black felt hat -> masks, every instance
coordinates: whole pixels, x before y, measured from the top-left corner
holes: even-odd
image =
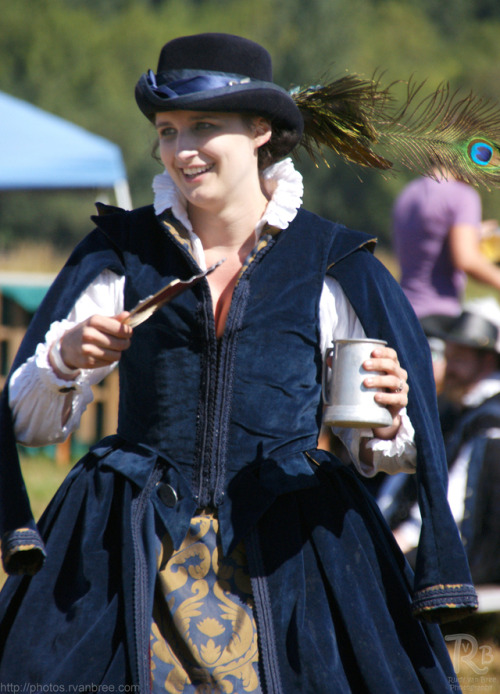
[[[477,349],[486,350],[497,351],[498,329],[496,325],[482,316],[472,312],[464,311],[452,324],[442,338],[447,341]]]
[[[436,337],[442,339],[450,328],[456,322],[457,316],[453,316],[440,314],[433,314],[420,318],[420,323],[426,336],[429,337]]]
[[[274,123],[296,133],[296,142],[300,139],[303,129],[303,117],[290,94],[272,81],[272,62],[268,51],[253,41],[234,35],[218,33],[206,33],[176,38],[165,44],[161,51],[156,74],[151,71],[142,75],[136,86],[135,92],[136,100],[142,112],[152,121],[156,112],[175,110],[214,111],[258,114],[267,117]]]

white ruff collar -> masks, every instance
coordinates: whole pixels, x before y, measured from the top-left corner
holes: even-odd
[[[263,185],[270,199],[265,211],[256,228],[257,236],[266,223],[284,230],[295,217],[302,203],[303,187],[302,175],[296,170],[291,159],[287,158],[269,167],[262,172]],[[153,181],[154,201],[154,208],[157,216],[170,207],[175,217],[192,233],[192,226],[187,214],[186,205],[186,200],[174,183],[169,174],[166,171],[154,177]]]

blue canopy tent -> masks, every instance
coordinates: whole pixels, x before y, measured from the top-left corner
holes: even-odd
[[[59,117],[44,111],[29,103],[0,92],[0,190],[93,188],[113,188],[118,206],[128,209],[131,207],[130,193],[120,147]]]
[[[128,209],[132,207],[126,172],[120,148],[111,142],[59,117],[44,111],[32,104],[0,92],[0,192],[27,190],[112,189],[118,206]],[[22,335],[25,322],[38,307],[53,279],[50,274],[34,273],[14,273],[1,271],[0,277],[0,390]],[[114,412],[116,408],[110,393],[111,387],[101,393],[100,407]],[[59,447],[64,453],[58,454],[66,463],[69,459],[69,448]]]

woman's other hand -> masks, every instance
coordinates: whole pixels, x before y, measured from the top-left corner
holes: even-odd
[[[392,425],[373,429],[374,436],[381,439],[392,439],[397,433],[401,424],[400,411],[407,406],[409,388],[407,382],[407,371],[400,366],[396,351],[389,347],[380,347],[372,351],[371,358],[363,363],[363,368],[370,372],[382,372],[378,374],[374,373],[364,378],[363,385],[368,388],[377,388],[381,391],[374,394],[375,401],[389,410],[393,419]]]

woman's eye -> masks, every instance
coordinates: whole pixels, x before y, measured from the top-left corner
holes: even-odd
[[[208,130],[214,128],[215,126],[214,124],[207,122],[202,121],[195,124],[195,130]]]
[[[175,136],[175,129],[173,128],[164,128],[159,131],[160,138],[171,138],[174,134]]]

